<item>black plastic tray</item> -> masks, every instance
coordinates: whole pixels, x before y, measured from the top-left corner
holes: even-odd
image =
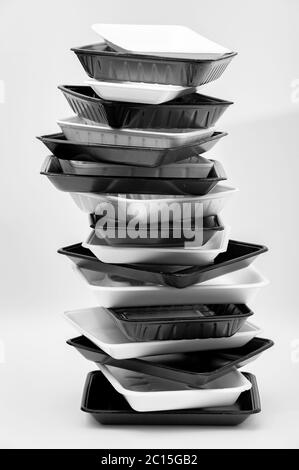
[[[91,87],[85,86],[75,86],[65,85],[58,87],[63,93],[73,111],[80,117],[116,128],[169,129],[187,129],[208,128],[214,126],[229,105],[233,104],[232,102],[194,93],[186,95],[166,103],[156,105],[110,101],[105,100],[101,98],[95,93]]]
[[[122,193],[127,194],[128,192],[138,194],[169,194],[178,195],[183,194],[202,195],[207,194],[220,181],[227,179],[222,166],[218,161],[216,161],[207,178],[176,178],[168,179],[155,177],[151,178],[121,177],[86,175],[79,175],[63,173],[59,160],[53,156],[47,156],[44,162],[41,171],[41,175],[46,175],[55,187],[61,191],[74,192]]]
[[[75,52],[86,72],[90,77],[101,80],[108,80],[129,81],[153,83],[170,84],[183,86],[196,87],[215,80],[219,78],[233,58],[238,53],[234,52],[224,55],[220,58],[212,60],[204,60],[178,59],[128,53],[121,53],[115,51],[105,43],[100,43],[70,49]]]
[[[218,255],[212,265],[201,267],[197,266],[179,267],[174,269],[174,267],[160,265],[156,266],[147,264],[143,265],[128,265],[104,263],[100,261],[87,249],[83,247],[80,243],[60,249],[58,253],[65,255],[73,261],[78,267],[82,268],[106,273],[142,282],[171,286],[177,288],[182,288],[227,274],[249,266],[258,256],[268,250],[266,246],[231,240],[229,240],[227,251]]]
[[[260,399],[256,380],[255,376],[244,371],[243,375],[252,383],[252,388],[242,393],[234,405],[225,407],[206,408],[156,412],[138,412],[132,409],[123,396],[117,392],[100,371],[93,371],[88,374],[85,383],[81,405],[81,410],[91,414],[95,420],[102,424],[145,425],[186,425],[227,426],[238,425],[251,415],[261,412]]]
[[[126,337],[134,341],[142,341],[173,340],[203,338],[214,338],[229,337],[235,334],[242,326],[247,319],[253,313],[245,304],[203,304],[199,305],[172,305],[166,306],[109,308],[107,310],[113,318],[120,330],[124,333]]]
[[[176,230],[177,226],[170,225],[166,231],[159,223],[157,227],[157,236],[154,238],[149,225],[139,227],[139,230],[143,232],[143,236],[135,239],[131,238],[130,237],[125,225],[123,226],[126,231],[125,233],[126,237],[111,236],[108,229],[113,227],[116,236],[118,232],[118,225],[117,220],[112,220],[107,222],[107,230],[103,233],[105,242],[112,246],[120,245],[125,246],[153,246],[157,247],[174,246],[184,246],[184,242],[190,242],[194,240],[194,238],[187,238],[183,232],[183,226],[180,226],[180,237]],[[202,244],[204,244],[212,237],[215,232],[224,230],[224,226],[220,222],[218,216],[214,216],[207,216],[202,219],[202,227],[198,230],[202,230]],[[101,216],[94,214],[90,214],[90,227],[95,229],[97,221],[101,219]],[[195,222],[191,221],[191,227],[194,231]]]
[[[120,164],[147,167],[154,167],[175,162],[186,159],[195,155],[199,155],[208,151],[223,137],[228,134],[224,132],[214,132],[211,137],[204,138],[195,144],[170,148],[159,148],[141,147],[101,145],[95,144],[80,144],[66,139],[63,133],[51,134],[38,137],[57,158],[68,160],[94,162],[108,162],[114,164]]]
[[[145,358],[131,359],[115,359],[111,357],[95,345],[84,336],[81,336],[67,341],[68,344],[74,347],[88,360],[98,363],[122,368],[162,378],[176,382],[183,383],[195,388],[199,388],[216,379],[228,373],[234,368],[242,367],[248,360],[257,356],[274,345],[273,341],[266,339],[256,337],[243,346],[238,348],[209,351],[178,353],[154,356],[149,356]]]

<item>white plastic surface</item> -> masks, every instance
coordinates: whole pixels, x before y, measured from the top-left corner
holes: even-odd
[[[194,245],[190,242],[189,246],[179,247],[166,247],[122,246],[112,246],[99,239],[94,230],[82,246],[90,250],[100,261],[108,263],[124,264],[139,263],[164,264],[171,265],[195,265],[202,266],[211,264],[218,254],[226,251],[229,239],[230,227],[226,227],[221,231],[216,231],[214,235],[203,245],[199,246]]]
[[[192,93],[196,91],[196,87],[187,87],[152,83],[132,82],[120,82],[100,81],[93,79],[89,79],[85,81],[86,85],[90,86],[100,98],[107,100],[125,102],[129,102],[149,104],[160,104],[174,99],[186,94]]]
[[[183,203],[202,203],[203,216],[218,215],[222,210],[227,202],[238,189],[220,184],[218,183],[208,194],[201,196],[185,196],[145,195],[138,195],[130,194],[117,196],[108,194],[86,193],[69,193],[79,209],[87,213],[96,213],[98,205],[107,202],[112,204],[114,208],[116,217],[118,215],[125,220],[127,212],[131,217],[133,213],[137,221],[149,221],[151,215],[157,211],[157,204],[161,203],[170,205],[174,202],[183,207]],[[181,218],[177,220],[171,217],[170,220],[176,221],[180,222]],[[172,216],[172,211],[169,215]]]
[[[262,330],[247,321],[236,334],[230,337],[218,338],[179,340],[136,342],[127,338],[117,326],[113,319],[104,307],[93,307],[95,308],[82,309],[73,311],[65,312],[64,316],[73,326],[78,332],[86,337],[102,350],[115,359],[125,359],[184,352],[214,350],[236,348],[243,346],[256,336],[260,334]]]
[[[106,307],[122,307],[146,305],[164,305],[175,304],[180,305],[196,303],[250,303],[260,289],[269,283],[254,267],[250,266],[249,267],[197,284],[189,286],[183,289],[178,289],[168,286],[148,284],[137,285],[129,281],[118,282],[112,279],[108,276],[102,273],[74,267],[75,270],[89,287],[94,294],[99,305]]]
[[[193,30],[185,26],[177,25],[145,25],[123,24],[95,24],[91,27],[97,33],[113,48],[118,51],[124,52],[153,55],[168,57],[203,59],[216,58],[232,51],[202,36]]]
[[[196,143],[201,139],[209,137],[215,132],[215,128],[201,129],[186,129],[160,130],[122,129],[118,129],[99,124],[93,124],[77,116],[73,116],[69,118],[58,120],[57,122],[67,139],[80,143],[114,145],[125,146],[157,148],[169,148]]]
[[[59,159],[60,164],[64,173],[84,175],[97,175],[108,176],[108,175],[124,177],[160,177],[169,178],[173,177],[188,178],[206,178],[213,166],[213,161],[201,156],[194,156],[176,163],[168,164],[152,168],[151,167],[147,168],[137,166],[121,165],[114,164],[79,161],[65,160]]]
[[[242,392],[250,389],[252,385],[250,381],[235,369],[224,376],[216,379],[200,389],[194,388],[184,384],[171,381],[141,373],[106,365],[98,364],[98,366],[102,372],[116,390],[118,392],[123,395],[133,409],[140,412],[198,408],[224,406],[228,406],[234,404]]]

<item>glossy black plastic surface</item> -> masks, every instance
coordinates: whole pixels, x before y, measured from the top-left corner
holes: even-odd
[[[218,255],[213,264],[202,267],[196,266],[178,267],[158,265],[128,265],[104,263],[100,261],[87,249],[83,247],[80,243],[60,249],[58,253],[65,255],[73,261],[78,267],[106,273],[142,282],[162,285],[166,285],[177,288],[182,288],[227,274],[246,267],[252,263],[260,254],[264,253],[268,250],[266,246],[232,240],[229,240],[227,251]]]
[[[221,76],[231,61],[238,54],[235,52],[228,53],[217,59],[209,60],[178,59],[118,52],[104,43],[99,43],[76,48],[72,48],[82,65],[86,73],[91,77],[100,80],[108,80],[144,82],[196,87],[215,80]]]
[[[203,304],[199,305],[171,305],[167,306],[111,308],[107,309],[119,328],[130,340],[137,341],[173,340],[203,338],[214,338],[229,337],[235,334],[242,326],[247,319],[253,313],[246,305],[240,304]]]
[[[84,336],[81,336],[68,341],[68,344],[76,348],[86,359],[94,362],[122,368],[186,384],[192,387],[199,388],[212,381],[226,374],[234,368],[242,367],[247,361],[257,356],[273,345],[271,340],[256,337],[243,346],[238,348],[218,350],[167,354],[135,359],[115,359],[111,357],[95,345]]]
[[[51,134],[37,137],[57,158],[68,160],[94,162],[106,162],[116,164],[132,165],[146,167],[155,167],[183,160],[190,157],[202,154],[210,150],[222,138],[228,134],[224,132],[214,132],[211,137],[207,137],[200,140],[195,144],[169,148],[138,147],[115,145],[105,145],[77,143],[66,139],[63,133]]]
[[[128,192],[138,194],[166,194],[179,195],[186,194],[203,195],[208,193],[220,181],[227,179],[222,166],[219,162],[215,162],[207,178],[174,178],[170,179],[153,177],[152,178],[120,177],[68,174],[63,172],[59,160],[54,156],[47,156],[41,170],[41,174],[47,176],[53,185],[59,190],[67,192],[90,192],[127,194]]]
[[[186,425],[225,426],[237,425],[243,422],[248,417],[261,411],[261,407],[259,394],[256,379],[254,375],[244,372],[243,374],[252,384],[252,388],[242,393],[234,405],[225,407],[194,409],[170,411],[158,412],[138,412],[132,409],[123,396],[118,393],[103,375],[100,371],[89,372],[86,380],[81,405],[81,410],[91,414],[95,420],[102,424],[133,425]]]

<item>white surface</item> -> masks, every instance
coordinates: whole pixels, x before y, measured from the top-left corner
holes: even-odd
[[[179,305],[194,303],[247,303],[253,300],[261,288],[267,285],[268,281],[254,268],[250,267],[198,284],[192,285],[183,289],[177,289],[172,287],[147,284],[141,285],[134,285],[134,282],[117,282],[110,279],[107,275],[93,271],[83,269],[73,268],[77,272],[95,296],[99,305],[106,307],[116,307],[148,305],[169,305],[170,301]]]
[[[101,81],[93,79],[89,79],[84,82],[93,89],[98,96],[106,100],[150,104],[160,104],[174,99],[186,94],[188,94],[196,91],[196,87],[186,87],[171,85],[131,82],[117,82]]]
[[[141,195],[127,194],[125,198],[122,194],[118,196],[107,194],[83,193],[69,193],[76,205],[83,211],[89,213],[97,213],[98,205],[107,202],[112,204],[115,210],[115,214],[118,215],[126,220],[126,213],[130,216],[134,215],[137,220],[145,222],[149,220],[151,216],[157,212],[157,204],[166,204],[170,206],[174,202],[180,205],[180,214],[183,214],[183,203],[190,203],[193,207],[197,203],[202,203],[203,216],[218,215],[223,209],[229,200],[239,189],[220,184],[217,184],[208,194],[201,196],[172,196],[172,197],[160,195]],[[170,220],[178,220],[173,218],[173,212],[169,211]]]
[[[122,129],[113,128],[108,126],[90,122],[89,120],[81,118],[77,116],[73,116],[68,118],[58,120],[57,123],[68,140],[76,142],[91,144],[119,145],[124,146],[159,148],[169,148],[191,144],[200,142],[201,139],[209,137],[215,132],[215,128],[211,127],[207,129],[168,129],[164,130]]]
[[[207,385],[200,389],[194,389],[184,384],[180,384],[156,377],[112,366],[106,366],[98,363],[98,367],[116,390],[123,395],[133,409],[140,412],[155,411],[162,411],[180,409],[200,408],[218,406],[228,406],[234,404],[242,392],[250,389],[252,385],[238,370],[233,370],[224,376],[212,381]]]
[[[97,346],[115,359],[123,359],[174,353],[182,352],[199,351],[233,348],[240,347],[244,345],[256,336],[260,335],[260,329],[247,321],[238,332],[231,337],[187,340],[152,341],[144,342],[135,342],[127,338],[123,332],[118,328],[113,319],[104,307],[94,307],[91,308],[65,312],[64,316],[73,326],[79,333],[85,336]]]
[[[1,258],[0,335],[5,353],[0,368],[0,446],[8,448],[169,448],[299,448],[299,357],[298,272],[299,250],[293,249],[290,258],[285,255],[286,238],[285,221],[288,220],[288,246],[297,248],[299,224],[297,201],[299,165],[298,152],[299,142],[298,123],[299,103],[296,99],[296,81],[299,77],[298,46],[299,2],[292,0],[254,0],[247,2],[236,0],[189,0],[188,9],[173,0],[153,0],[149,3],[138,0],[123,1],[103,2],[92,0],[53,0],[47,9],[44,2],[12,0],[2,0],[0,4],[0,40],[1,78],[5,83],[5,102],[0,104],[1,138],[1,192],[9,197],[0,198],[1,222]],[[69,261],[55,253],[57,248],[82,241],[87,229],[87,217],[77,209],[68,196],[58,191],[38,174],[42,160],[49,152],[34,136],[60,131],[55,124],[56,117],[69,115],[69,105],[57,90],[58,83],[82,83],[87,77],[70,47],[98,42],[98,36],[90,30],[90,25],[101,18],[101,22],[156,23],[158,10],[160,22],[185,24],[239,52],[220,80],[210,84],[205,93],[230,99],[236,103],[221,119],[221,127],[230,134],[209,153],[210,158],[221,160],[232,184],[242,189],[225,209],[225,221],[232,226],[232,237],[239,240],[268,244],[270,251],[254,263],[272,283],[250,305],[255,313],[254,321],[263,327],[265,336],[275,340],[275,347],[245,369],[256,374],[261,397],[262,412],[234,428],[183,426],[100,426],[79,409],[86,374],[96,368],[64,343],[75,332],[61,317],[62,311],[95,305],[94,298],[72,272]],[[282,161],[288,166],[287,178],[282,177]]]
[[[129,52],[143,54],[155,55],[167,57],[181,57],[186,58],[190,57],[196,59],[215,58],[231,51],[230,50],[204,37],[186,26],[176,25],[167,25],[105,24],[94,24],[92,27],[102,38],[116,50],[123,52]]]
[[[201,156],[194,156],[176,163],[168,164],[153,168],[147,168],[135,166],[91,162],[63,160],[59,159],[61,167],[64,173],[86,175],[106,175],[136,177],[166,177],[170,178],[175,177],[203,178],[207,177],[214,164],[211,160]]]
[[[111,246],[98,238],[95,231],[92,232],[86,241],[82,245],[89,250],[101,261],[114,264],[147,263],[156,264],[179,265],[185,266],[192,265],[204,266],[212,263],[218,254],[226,251],[228,243],[230,231],[230,227],[226,226],[223,231],[216,231],[208,241],[203,245],[196,245],[196,242],[187,242],[185,247],[163,247],[123,246]]]

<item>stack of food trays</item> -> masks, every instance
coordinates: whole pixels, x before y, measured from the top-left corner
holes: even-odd
[[[87,359],[95,362],[100,370],[88,374],[82,400],[82,409],[104,424],[203,424],[225,425],[238,424],[250,415],[260,411],[259,395],[255,376],[238,370],[273,345],[273,341],[258,337],[259,329],[247,320],[254,314],[247,304],[267,282],[250,264],[268,248],[261,245],[229,240],[230,228],[223,222],[221,213],[226,203],[237,190],[222,183],[227,177],[219,161],[207,158],[205,153],[227,134],[214,128],[219,119],[232,102],[200,94],[197,87],[219,78],[236,54],[184,27],[174,26],[94,25],[94,29],[105,39],[101,43],[73,49],[89,77],[84,85],[64,85],[59,87],[75,115],[57,122],[63,132],[39,137],[52,153],[44,162],[41,173],[47,176],[56,188],[69,193],[78,207],[89,215],[90,235],[85,242],[63,248],[58,251],[73,262],[75,271],[95,295],[99,307],[68,312],[64,315],[83,336],[67,341]]]

